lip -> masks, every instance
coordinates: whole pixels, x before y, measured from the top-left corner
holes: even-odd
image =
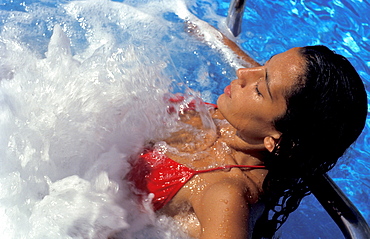
[[[225,87],[224,90],[225,95],[226,95],[231,98],[231,85],[229,85]]]

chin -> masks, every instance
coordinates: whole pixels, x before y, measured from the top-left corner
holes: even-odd
[[[223,93],[222,95],[220,95],[216,102],[218,110],[222,113],[224,108],[224,100],[223,98],[225,97]]]
[[[223,99],[227,96],[225,94],[221,94],[218,98],[216,103],[218,107],[221,105],[223,105],[223,103],[225,99]]]
[[[227,120],[227,117],[225,117],[225,113],[227,113],[227,108],[228,110],[227,104],[224,99],[225,95],[220,95],[216,103],[217,104],[217,108],[224,118]]]

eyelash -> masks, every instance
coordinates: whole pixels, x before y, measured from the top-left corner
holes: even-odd
[[[258,95],[258,96],[262,96],[262,93],[259,91],[258,86],[258,82],[255,86],[255,89]]]

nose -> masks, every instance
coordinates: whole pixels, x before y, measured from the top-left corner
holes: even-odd
[[[254,82],[262,78],[263,76],[263,68],[261,67],[254,67],[252,68],[239,68],[236,73],[239,82],[243,87],[249,82]]]

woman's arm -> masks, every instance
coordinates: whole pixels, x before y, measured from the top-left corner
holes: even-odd
[[[231,40],[221,33],[223,43],[227,46],[237,55],[244,61],[250,64],[251,66],[252,67],[256,67],[261,65],[258,63],[243,51],[235,42]]]
[[[201,229],[200,239],[212,239],[216,238],[223,239],[229,238],[236,239],[243,239],[248,238],[248,227],[249,207],[246,199],[244,190],[240,183],[235,183],[234,180],[225,180],[227,181],[220,182],[213,185],[205,192],[200,202],[193,203],[193,207],[196,215],[200,223]]]
[[[224,46],[228,47],[237,57],[246,63],[244,66],[249,67],[255,67],[261,65],[258,63],[242,50],[237,44],[208,23],[199,19],[194,19],[186,21],[187,26],[188,28],[188,32],[209,43],[216,43],[217,40]],[[216,46],[217,48],[217,43]]]

